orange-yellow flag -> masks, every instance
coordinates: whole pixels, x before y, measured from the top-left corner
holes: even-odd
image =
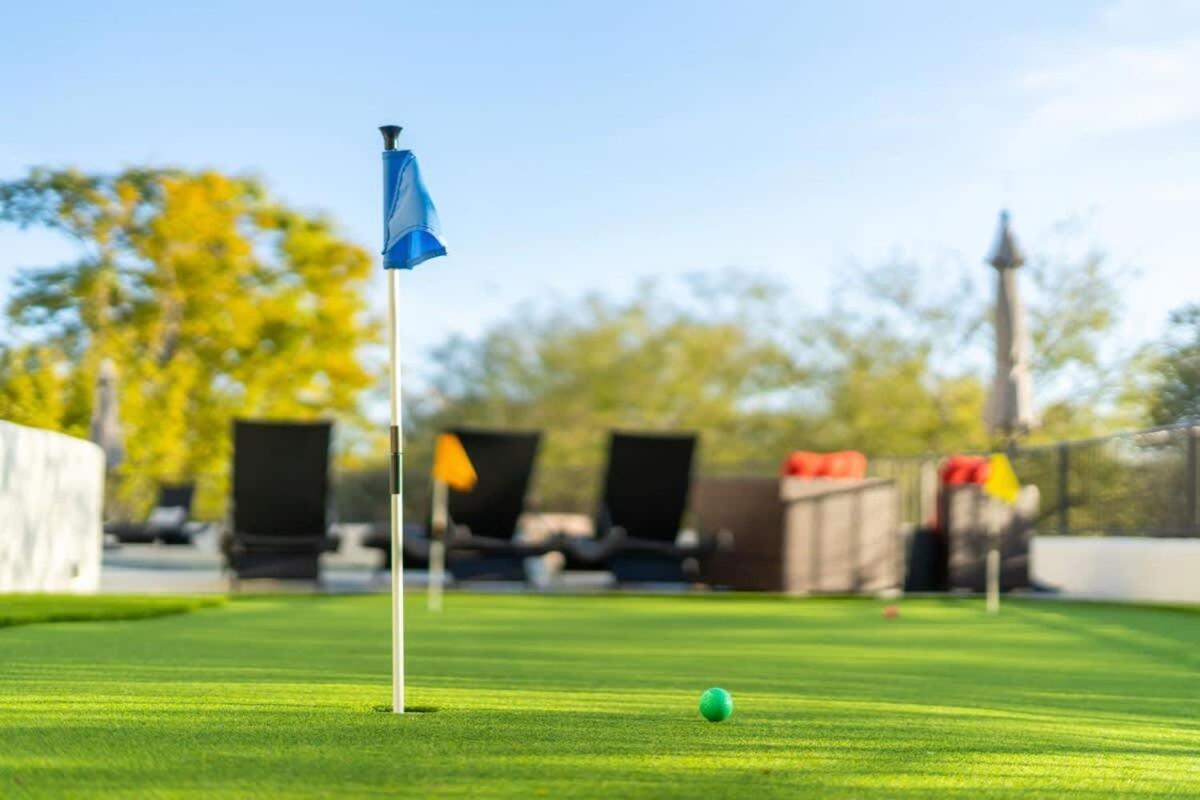
[[[477,475],[468,455],[457,436],[447,433],[440,434],[436,441],[433,470],[433,477],[458,491],[470,491],[477,482]]]
[[[1020,484],[1007,456],[1001,453],[993,453],[990,457],[990,464],[989,477],[983,488],[986,493],[1011,505],[1016,503],[1020,490]]]

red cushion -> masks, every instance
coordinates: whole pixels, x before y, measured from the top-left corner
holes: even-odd
[[[948,458],[943,464],[940,471],[940,482],[944,485],[981,484],[985,482],[990,472],[990,466],[987,457],[977,456],[955,455]]]
[[[822,459],[821,454],[805,451],[795,451],[788,456],[784,463],[783,472],[784,476],[801,477],[817,477]]]
[[[817,477],[840,478],[862,478],[866,475],[867,459],[862,453],[855,451],[842,451],[825,454],[807,451],[795,451],[788,456],[783,465],[782,474],[786,476],[809,478]]]

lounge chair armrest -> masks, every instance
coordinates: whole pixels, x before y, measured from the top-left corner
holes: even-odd
[[[513,544],[512,540],[493,537],[466,535],[454,535],[447,544],[451,549],[470,549],[491,550],[510,549]]]
[[[696,542],[682,545],[672,542],[631,538],[626,539],[622,544],[622,549],[627,552],[653,554],[683,558],[707,556],[718,551],[732,550],[733,544],[732,535],[729,531],[723,530],[715,535],[701,535]]]
[[[233,532],[230,538],[231,544],[235,547],[242,547],[250,549],[303,550],[323,550],[326,546],[329,536],[328,532],[316,534],[293,536],[281,536]]]
[[[555,543],[557,548],[565,552],[568,556],[581,563],[599,565],[605,563],[610,557],[623,550],[628,540],[625,529],[619,526],[609,526],[603,535],[598,538],[560,536]]]
[[[134,532],[142,532],[147,530],[145,523],[137,522],[118,521],[116,522],[107,522],[103,523],[103,531],[106,533],[116,534]]]

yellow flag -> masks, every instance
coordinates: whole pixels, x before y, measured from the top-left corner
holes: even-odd
[[[983,488],[986,493],[1009,504],[1015,504],[1020,490],[1020,484],[1007,456],[1002,453],[993,453],[989,460],[989,476]]]
[[[433,473],[434,478],[459,491],[470,491],[477,481],[477,475],[466,451],[458,437],[448,433],[443,433],[436,439]]]

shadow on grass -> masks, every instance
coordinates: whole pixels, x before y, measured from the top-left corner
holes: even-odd
[[[430,706],[410,706],[406,705],[404,711],[409,714],[423,714],[434,713],[440,710],[438,707]],[[393,713],[393,707],[389,704],[377,704],[371,707],[371,711],[382,713]]]
[[[1097,604],[1093,606],[1078,604],[1064,610],[1048,604],[1039,606],[1024,603],[1011,606],[1023,621],[1057,633],[1083,637],[1103,647],[1113,649],[1136,657],[1149,658],[1159,663],[1191,670],[1200,668],[1200,631],[1193,621],[1180,616],[1191,610],[1178,607]],[[1181,619],[1191,623],[1181,625]]]
[[[186,613],[202,608],[215,607],[226,603],[223,596],[163,597],[159,596],[83,595],[30,594],[26,595],[0,595],[0,629],[20,625],[67,622],[117,621],[147,619]]]

